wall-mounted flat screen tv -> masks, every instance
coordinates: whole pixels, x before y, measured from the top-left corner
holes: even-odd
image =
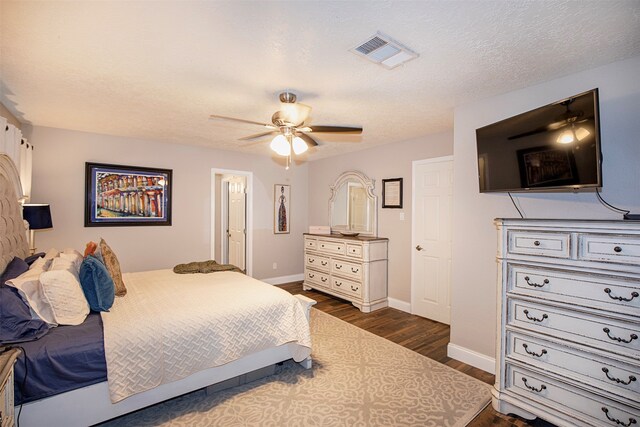
[[[569,191],[602,187],[599,117],[598,90],[594,89],[512,117],[476,130],[479,184],[480,192]]]

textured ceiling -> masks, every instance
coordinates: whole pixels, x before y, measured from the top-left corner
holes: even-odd
[[[207,120],[212,113],[268,122],[279,105],[277,94],[287,88],[297,93],[299,101],[313,106],[310,124],[364,126],[362,136],[316,135],[322,145],[309,154],[311,160],[451,129],[455,105],[513,90],[617,60],[640,55],[640,1],[422,1],[418,2],[346,1],[335,2],[215,1],[76,1],[0,1],[0,101],[23,122],[38,125],[268,154],[267,143],[249,145],[236,139],[261,131],[258,126]],[[347,51],[380,30],[419,53],[421,57],[389,71]]]

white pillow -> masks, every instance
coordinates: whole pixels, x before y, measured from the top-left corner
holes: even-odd
[[[46,322],[52,326],[57,326],[53,309],[46,296],[39,280],[40,276],[52,262],[43,258],[39,258],[31,267],[28,271],[17,277],[6,282],[6,284],[11,286],[17,289],[22,298],[26,301],[34,315]]]
[[[90,311],[89,306],[80,284],[78,272],[79,272],[79,267],[74,260],[67,259],[61,254],[60,258],[55,258],[50,269],[40,274],[39,280],[44,295],[52,309],[56,323],[60,325],[79,325],[85,320]]]
[[[52,259],[58,256],[61,253],[55,248],[50,248],[45,254],[44,259]]]

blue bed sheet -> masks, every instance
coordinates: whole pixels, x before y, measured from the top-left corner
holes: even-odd
[[[103,324],[99,313],[91,313],[81,325],[73,326],[60,326],[52,329],[40,339],[19,344],[25,350],[16,363],[15,368],[15,404],[25,403],[80,388],[107,380],[107,371],[104,353]],[[25,380],[25,362],[27,366],[27,375]]]

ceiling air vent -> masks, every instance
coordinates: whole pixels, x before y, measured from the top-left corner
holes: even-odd
[[[360,56],[362,56],[388,69],[392,69],[410,60],[418,57],[419,55],[400,43],[383,34],[378,32],[366,41],[349,50]]]

